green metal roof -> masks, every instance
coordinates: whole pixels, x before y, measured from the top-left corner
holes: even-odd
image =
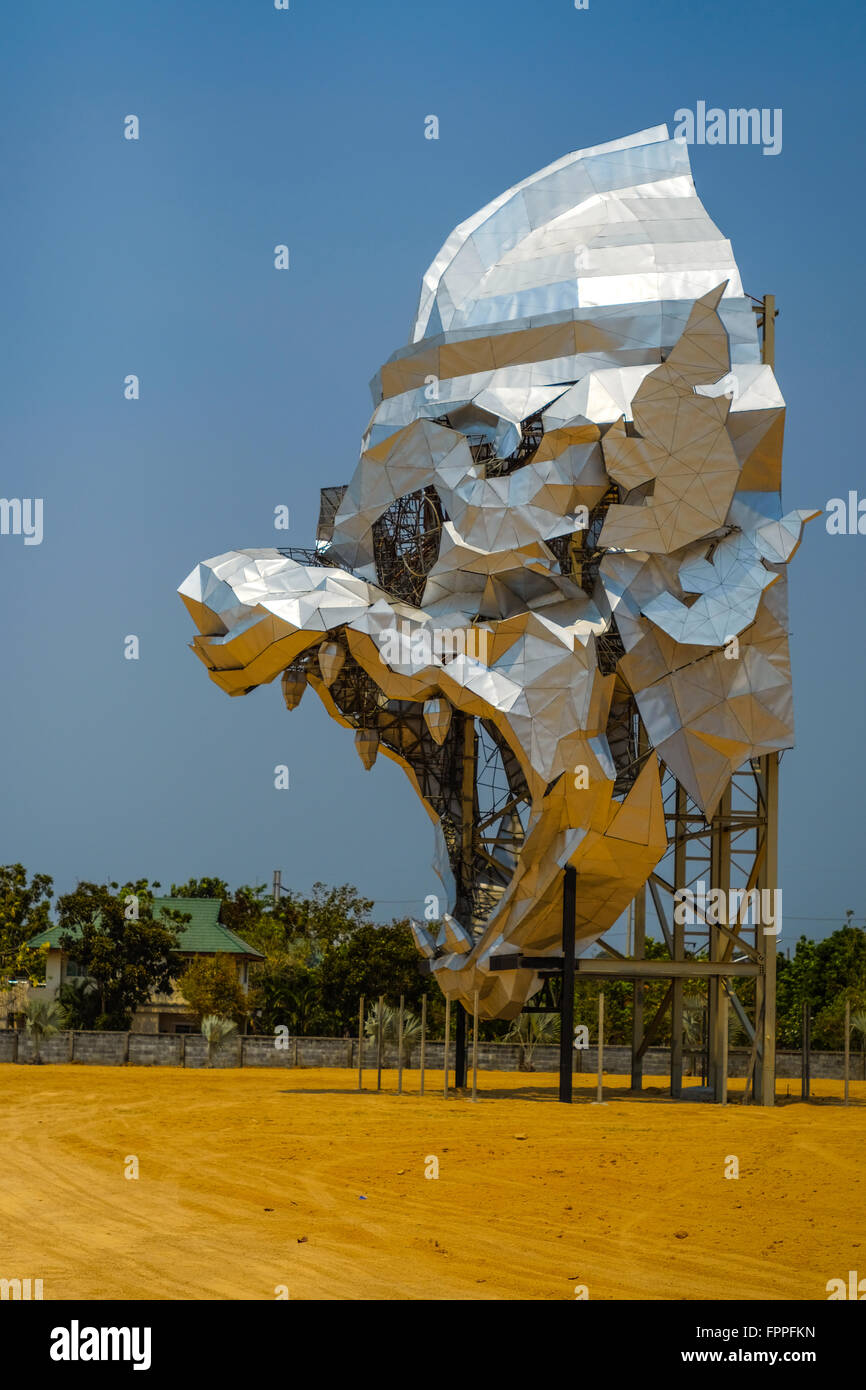
[[[180,951],[185,954],[201,953],[206,954],[222,953],[243,955],[256,959],[264,959],[263,955],[252,947],[219,921],[221,901],[214,899],[190,898],[154,898],[152,902],[154,915],[159,918],[164,911],[173,909],[189,915],[190,920],[178,927]],[[51,948],[59,949],[61,934],[76,935],[76,928],[62,929],[58,924],[31,938],[26,944],[34,949],[46,944]]]

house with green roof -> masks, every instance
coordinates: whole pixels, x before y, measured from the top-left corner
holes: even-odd
[[[178,927],[179,951],[185,969],[187,964],[198,956],[229,955],[235,962],[241,986],[246,993],[250,982],[250,967],[265,957],[220,921],[222,905],[219,899],[162,897],[152,899],[153,916],[160,917],[170,909],[187,914],[190,920]],[[139,1033],[180,1033],[197,1031],[189,1006],[176,986],[170,994],[154,994],[148,1002],[137,1009],[132,1022],[132,1031]],[[41,997],[55,998],[64,983],[80,977],[81,973],[72,953],[62,949],[60,941],[61,935],[74,935],[74,931],[55,925],[31,938],[27,944],[35,949],[47,946],[45,992]]]

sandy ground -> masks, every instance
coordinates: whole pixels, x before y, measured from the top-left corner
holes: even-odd
[[[417,1072],[405,1074],[405,1095],[395,1095],[396,1074],[386,1073],[386,1093],[352,1091],[356,1077],[344,1070],[199,1070],[1,1065],[2,1177],[0,1184],[0,1277],[43,1278],[45,1299],[273,1299],[282,1285],[291,1299],[574,1299],[576,1286],[585,1285],[590,1299],[827,1299],[826,1280],[866,1270],[866,1083],[852,1083],[850,1107],[840,1106],[841,1082],[814,1081],[812,1104],[783,1102],[775,1109],[668,1102],[656,1077],[640,1100],[626,1096],[627,1078],[610,1078],[610,1103],[595,1107],[593,1078],[578,1077],[573,1107],[557,1105],[555,1076],[483,1073],[478,1102],[441,1095],[441,1073],[428,1073],[428,1095],[419,1098]],[[739,1179],[723,1176],[731,1155],[739,1161]],[[132,1156],[138,1159],[139,1178],[124,1178]]]

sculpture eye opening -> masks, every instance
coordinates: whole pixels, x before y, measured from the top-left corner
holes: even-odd
[[[433,486],[399,497],[373,525],[373,549],[379,585],[395,598],[420,606],[427,575],[438,558],[443,522],[448,519],[439,495]]]

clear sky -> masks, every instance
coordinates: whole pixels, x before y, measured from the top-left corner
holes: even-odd
[[[282,12],[269,0],[87,0],[4,8],[0,90],[4,184],[1,496],[44,499],[44,543],[0,535],[2,780],[0,859],[52,874],[61,891],[82,879],[219,875],[234,883],[267,881],[278,866],[288,886],[350,881],[375,900],[381,918],[421,911],[431,876],[432,827],[401,771],[383,759],[365,774],[348,733],[330,721],[312,694],[289,716],[275,685],[230,701],[187,648],[193,628],[174,590],[196,562],[232,548],[312,543],[321,486],[348,481],[371,408],[368,378],[407,337],[422,273],[452,227],[507,187],[569,151],[673,119],[678,107],[782,108],[784,144],[776,157],[751,146],[693,147],[692,169],[706,209],[732,241],[747,292],[778,295],[777,375],[788,403],[784,504],[811,507],[866,486],[858,409],[863,397],[863,11],[859,3],[733,0],[724,5],[667,0],[594,0],[579,12],[570,0],[295,0]],[[866,912],[863,832],[866,536],[829,536],[821,518],[811,524],[790,573],[798,748],[783,759],[781,871],[786,943]],[[292,530],[274,533],[273,509],[289,505]],[[273,269],[275,244],[290,246],[291,270]],[[290,790],[274,790],[274,764],[290,766]],[[124,377],[140,376],[140,400],[124,400]],[[140,140],[122,138],[126,115],[140,117]],[[140,638],[140,660],[123,659],[126,635]],[[424,139],[424,118],[439,116],[440,140]]]

